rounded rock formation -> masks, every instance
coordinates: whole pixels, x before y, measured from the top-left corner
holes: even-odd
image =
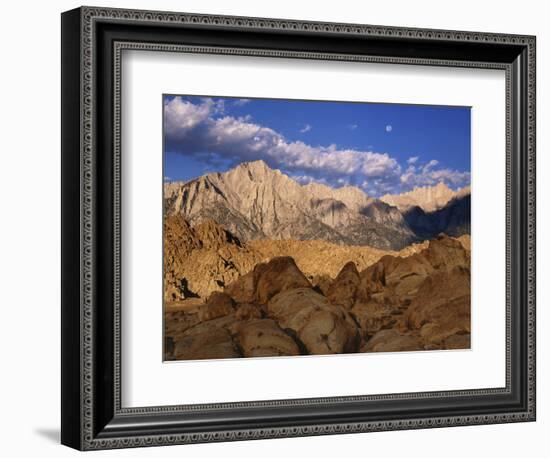
[[[272,297],[281,292],[292,289],[306,287],[311,287],[310,283],[302,272],[298,268],[292,257],[275,257],[267,263],[258,264],[254,269],[254,283],[256,287],[256,299],[261,304],[266,304]]]
[[[245,357],[289,356],[293,356],[300,355],[300,349],[294,340],[278,326],[275,321],[267,319],[257,319],[242,323],[236,327],[236,336]]]
[[[360,275],[354,262],[348,262],[342,269],[329,287],[326,296],[332,304],[341,306],[348,310],[352,307],[355,301],[360,282]]]
[[[283,329],[290,329],[302,343],[310,354],[323,354],[346,353],[356,351],[359,344],[360,334],[355,322],[343,307],[331,305],[325,297],[309,288],[298,288],[279,293],[270,300],[267,306],[268,315],[276,320]]]

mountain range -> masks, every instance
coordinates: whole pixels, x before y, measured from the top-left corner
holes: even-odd
[[[400,194],[389,194],[383,195],[380,199],[388,204],[397,207],[401,212],[406,212],[414,207],[420,207],[423,211],[427,213],[436,211],[446,206],[451,200],[469,195],[470,193],[470,187],[468,186],[456,191],[454,191],[441,182],[434,186],[416,187],[411,191]]]
[[[411,192],[399,195],[386,195],[379,199],[369,197],[359,188],[351,186],[336,188],[317,183],[303,185],[276,169],[272,169],[262,160],[242,163],[227,172],[207,174],[186,182],[171,182],[164,185],[165,215],[182,215],[192,226],[210,217],[242,241],[269,239],[325,240],[332,243],[348,245],[366,245],[382,249],[400,249],[414,242],[432,238],[442,232],[455,236],[470,233],[470,194],[469,187],[455,192],[441,183],[431,188],[416,188]]]

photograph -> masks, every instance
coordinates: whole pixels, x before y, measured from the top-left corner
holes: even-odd
[[[8,268],[16,281],[6,281],[8,310],[6,344],[18,376],[8,381],[8,415],[22,425],[10,436],[13,451],[56,456],[81,451],[151,448],[170,455],[186,450],[233,456],[324,454],[331,457],[347,449],[386,455],[389,443],[396,455],[426,456],[426,438],[434,451],[461,456],[490,442],[499,456],[517,456],[540,447],[549,423],[539,416],[549,403],[537,398],[537,384],[549,371],[537,361],[538,351],[547,349],[546,334],[537,335],[537,276],[548,274],[538,233],[550,219],[537,217],[537,197],[550,194],[550,179],[537,195],[537,171],[550,156],[537,157],[537,122],[549,94],[537,92],[537,74],[547,72],[537,50],[550,36],[544,17],[531,1],[511,9],[475,2],[446,14],[436,2],[334,6],[296,3],[193,1],[183,12],[161,0],[158,4],[83,6],[70,2],[47,13],[45,3],[36,3],[32,43],[12,45],[16,71],[5,72],[14,127],[7,129],[8,184],[4,196],[13,197],[5,246],[15,254]],[[38,112],[54,113],[35,123],[25,122],[31,112],[21,97],[38,65],[47,74]],[[60,314],[36,301],[36,313],[20,327],[22,291],[27,291],[32,258],[33,286],[43,299],[50,291]],[[21,382],[43,371],[47,376],[41,389],[15,395]],[[41,355],[20,377],[24,356],[35,354],[38,343]],[[42,147],[24,148],[35,137]]]
[[[353,354],[358,353],[471,349],[471,106],[457,106],[233,97],[208,95],[162,94],[163,211],[163,269],[164,361],[208,360],[234,358]]]

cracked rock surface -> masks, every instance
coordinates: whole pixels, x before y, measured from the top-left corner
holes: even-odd
[[[354,261],[344,262],[334,277],[324,275],[322,288],[303,273],[293,256],[275,256],[268,260],[261,260],[219,290],[212,291],[204,297],[198,295],[182,300],[165,301],[165,360],[179,360],[310,355],[374,352],[417,351],[437,349],[462,349],[470,347],[470,261],[469,238],[456,239],[442,235],[400,255],[393,254],[385,255],[361,270]],[[213,231],[213,235],[201,235],[212,246],[220,242],[220,237],[228,243],[236,243],[232,236],[214,225],[207,225],[200,230]],[[184,238],[182,249],[201,250],[196,243]],[[193,227],[184,225],[180,235]]]

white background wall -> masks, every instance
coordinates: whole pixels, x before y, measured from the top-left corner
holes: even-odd
[[[0,208],[2,217],[0,225],[0,375],[0,452],[4,456],[69,456],[77,453],[59,445],[60,293],[60,12],[78,6],[78,2],[65,0],[54,2],[11,2],[2,4],[0,92]],[[544,128],[550,121],[550,97],[546,81],[550,80],[549,55],[550,35],[544,1],[482,1],[463,0],[459,2],[390,0],[384,2],[275,0],[267,2],[239,0],[130,0],[98,1],[93,4],[105,6],[345,22],[513,33],[536,34],[538,39],[538,280],[538,421],[534,423],[275,440],[103,452],[109,456],[174,456],[184,454],[192,457],[227,456],[330,456],[360,454],[365,456],[458,457],[486,455],[509,457],[530,453],[543,457],[547,452],[550,423],[549,366],[550,338],[545,331],[550,322],[547,306],[550,299],[548,249],[550,180],[546,177],[550,173],[549,136]]]

